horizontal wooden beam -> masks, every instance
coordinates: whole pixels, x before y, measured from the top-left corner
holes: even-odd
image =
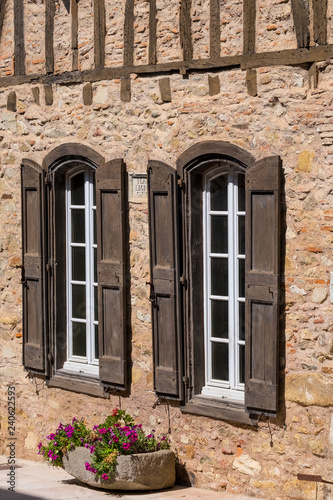
[[[175,72],[215,71],[228,69],[234,67],[240,67],[242,70],[273,66],[290,66],[323,61],[328,60],[333,58],[333,44],[330,45],[310,47],[309,49],[291,49],[261,53],[222,57],[211,59],[204,59],[188,61],[176,61],[151,65],[126,66],[67,72],[55,75],[53,74],[41,75],[37,74],[29,75],[21,75],[5,77],[0,78],[0,88],[13,86],[32,82],[37,83],[51,83],[68,85],[89,82],[96,82],[102,80],[109,80],[123,78],[132,74],[136,74],[140,76],[155,74],[167,74]]]

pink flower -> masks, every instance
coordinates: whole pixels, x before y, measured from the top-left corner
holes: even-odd
[[[104,473],[101,477],[103,480],[107,481],[108,479],[108,475]]]
[[[126,443],[125,441],[122,446],[125,451],[128,451],[129,450],[131,446],[130,443]]]

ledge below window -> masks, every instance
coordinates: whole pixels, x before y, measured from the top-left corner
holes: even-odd
[[[103,388],[100,386],[99,381],[81,379],[76,376],[64,375],[59,375],[57,374],[50,379],[46,383],[48,387],[54,388],[58,388],[78,393],[85,394],[90,396],[99,397],[106,399],[110,398],[109,394],[104,392]]]
[[[181,411],[184,413],[209,417],[252,426],[257,426],[257,420],[251,418],[245,411],[243,404],[232,403],[223,401],[198,395],[189,400],[184,406],[181,406]]]

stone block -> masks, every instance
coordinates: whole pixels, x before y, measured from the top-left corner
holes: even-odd
[[[175,479],[175,458],[174,453],[170,450],[161,450],[157,452],[129,455],[122,455],[117,457],[117,464],[115,473],[106,481],[99,479],[95,479],[95,475],[91,472],[85,469],[85,462],[91,462],[91,456],[90,451],[86,448],[78,447],[68,453],[63,459],[64,467],[67,472],[83,482],[92,486],[100,488],[122,490],[153,490],[167,488],[173,486]]]
[[[321,373],[313,373],[309,374],[299,373],[292,374],[286,374],[285,398],[289,401],[293,401],[301,405],[305,405],[306,406],[311,405],[325,407],[333,406],[333,381],[327,380]]]
[[[314,157],[315,156],[313,152],[309,151],[302,151],[299,155],[298,160],[298,164],[296,168],[296,172],[311,172],[312,170],[312,165]]]

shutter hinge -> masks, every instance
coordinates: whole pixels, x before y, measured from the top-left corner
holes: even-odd
[[[178,180],[178,186],[182,189],[186,188],[185,187],[185,182],[183,178],[181,176]]]
[[[46,270],[48,273],[52,273],[52,264],[48,262],[46,265]]]
[[[187,387],[189,383],[189,379],[188,376],[184,376],[183,379],[184,384],[185,384]]]
[[[49,362],[53,365],[54,363],[54,358],[53,354],[50,353],[49,352],[47,357]]]
[[[185,276],[183,274],[180,278],[180,281],[181,285],[186,286],[187,282],[187,280]]]

